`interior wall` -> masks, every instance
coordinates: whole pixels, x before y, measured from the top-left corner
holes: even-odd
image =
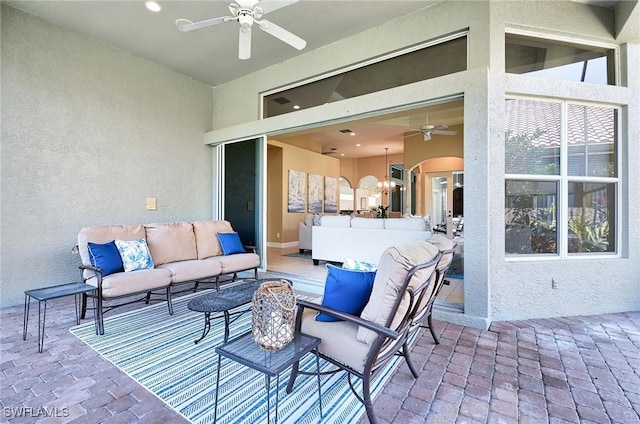
[[[78,281],[80,259],[71,253],[79,230],[85,226],[209,219],[212,213],[212,165],[211,148],[202,144],[203,135],[212,125],[212,91],[210,87],[101,42],[83,36],[14,9],[3,3],[1,7],[1,36],[2,136],[1,181],[2,198],[1,243],[2,268],[0,272],[1,307],[24,303],[24,290]],[[146,197],[157,197],[157,211],[146,211]]]
[[[281,211],[282,218],[279,224],[269,219],[268,238],[267,243],[279,243],[285,245],[298,242],[298,224],[303,221],[307,212],[301,213],[289,213],[287,205],[289,169],[307,173],[307,186],[309,173],[324,176],[335,177],[337,180],[340,176],[340,160],[297,147],[288,143],[281,142],[276,139],[268,139],[269,148],[276,147],[282,149],[282,159],[280,183],[279,189],[282,195],[279,206],[270,202],[268,206],[268,217],[273,209],[277,209]],[[268,182],[268,191],[276,190],[277,176],[273,182]],[[279,231],[280,239],[274,237]]]
[[[284,181],[283,164],[283,148],[276,146],[272,144],[268,144],[267,149],[267,243],[282,243],[282,226],[284,210],[282,206],[287,200],[283,200],[286,195],[286,191],[282,191],[282,187],[287,187]]]

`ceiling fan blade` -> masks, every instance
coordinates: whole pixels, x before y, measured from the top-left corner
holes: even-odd
[[[428,141],[431,140],[431,133],[427,131],[428,132],[424,132],[424,141]]]
[[[239,35],[239,59],[244,60],[248,60],[251,56],[251,27],[246,28],[240,28]]]
[[[445,135],[449,136],[456,135],[457,133],[457,131],[448,131],[436,130],[432,130],[431,133],[441,135]]]
[[[300,50],[304,49],[306,45],[306,41],[292,33],[277,25],[267,20],[262,20],[258,21],[254,21],[259,24],[260,29],[279,39],[297,49]]]
[[[236,19],[236,18],[228,16],[219,17],[206,20],[194,23],[186,19],[177,19],[176,24],[179,30],[183,32],[188,32],[200,29],[202,28],[216,25]]]
[[[432,130],[443,130],[448,128],[448,126],[444,124],[439,124],[441,125],[437,125],[433,126]]]
[[[233,3],[237,5],[241,8],[250,9],[250,10],[254,8],[259,2],[260,4],[260,0],[224,0],[230,7]]]

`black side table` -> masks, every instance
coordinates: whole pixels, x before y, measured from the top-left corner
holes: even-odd
[[[316,372],[318,383],[318,391],[320,414],[322,418],[321,382],[320,377],[319,356],[317,348],[321,342],[320,338],[304,334],[299,332],[295,332],[294,339],[281,350],[274,352],[268,352],[263,350],[255,343],[252,333],[249,332],[215,348],[218,358],[214,416],[214,424],[217,419],[218,393],[220,377],[221,357],[223,356],[265,374],[265,382],[267,394],[267,406],[268,422],[270,422],[270,395],[271,377],[276,376],[277,381],[276,388],[276,412],[275,418],[276,424],[278,419],[278,398],[279,374],[308,353],[314,351],[316,358]]]
[[[24,319],[23,330],[23,340],[26,340],[27,332],[30,301],[31,298],[38,300],[38,316],[39,320],[38,337],[38,352],[42,353],[43,347],[46,316],[46,305],[48,300],[74,295],[74,301],[76,313],[76,324],[80,324],[80,310],[81,294],[90,292],[95,290],[95,287],[82,283],[71,283],[61,285],[25,291]],[[44,308],[41,307],[44,301]]]

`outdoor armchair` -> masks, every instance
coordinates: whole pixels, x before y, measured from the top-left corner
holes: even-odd
[[[433,295],[435,285],[438,279],[437,265],[441,255],[437,247],[425,241],[416,241],[387,248],[381,256],[370,297],[360,316],[353,315],[316,303],[298,299],[298,309],[296,319],[296,330],[323,339],[318,349],[321,357],[337,367],[328,373],[346,371],[352,391],[364,405],[370,422],[376,424],[371,397],[371,379],[375,372],[397,355],[404,357],[414,377],[419,376],[409,357],[411,339],[412,317],[421,315],[418,310],[423,304],[422,299]],[[291,392],[298,374],[309,374],[305,371],[300,371],[297,362],[293,367],[287,391]],[[355,391],[352,381],[353,375],[363,380],[362,396]],[[318,311],[341,320],[328,322],[315,320]]]

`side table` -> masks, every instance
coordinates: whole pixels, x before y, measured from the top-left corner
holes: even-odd
[[[66,284],[25,291],[24,319],[23,328],[23,340],[26,340],[28,324],[30,302],[31,298],[38,300],[38,316],[39,320],[38,337],[38,352],[41,353],[43,349],[46,314],[46,306],[48,300],[74,295],[74,300],[76,315],[76,324],[80,324],[80,310],[81,294],[90,292],[95,290],[95,287],[84,283],[70,283]],[[44,308],[41,307],[44,301]]]
[[[318,393],[320,414],[322,418],[322,406],[320,372],[318,347],[322,339],[295,331],[293,340],[282,349],[275,352],[268,352],[261,349],[254,340],[251,331],[215,348],[218,357],[214,415],[214,424],[217,419],[218,395],[220,377],[221,357],[225,357],[265,374],[265,388],[267,392],[267,422],[270,422],[270,399],[271,377],[276,376],[276,403],[275,422],[278,422],[278,398],[279,374],[308,353],[314,351],[316,358],[316,372],[318,383]]]

